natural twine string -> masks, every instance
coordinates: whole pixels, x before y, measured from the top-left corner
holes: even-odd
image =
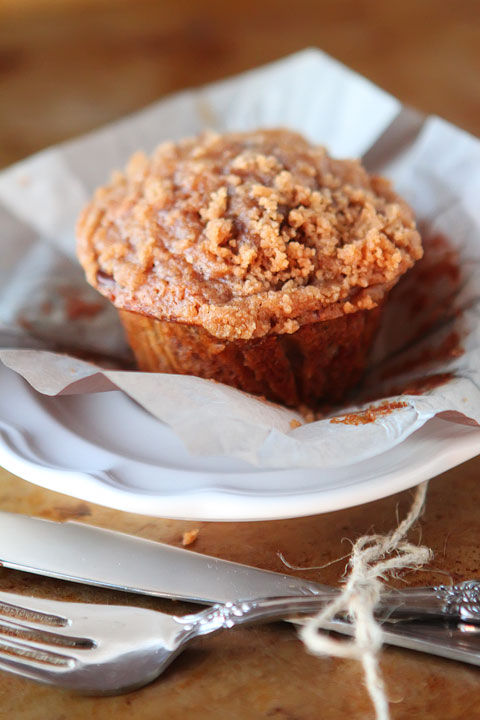
[[[379,624],[374,617],[374,609],[379,600],[387,574],[405,568],[417,568],[430,560],[431,552],[427,547],[414,545],[403,539],[423,512],[428,482],[424,482],[417,488],[411,508],[407,515],[394,531],[386,535],[373,534],[361,537],[354,543],[348,566],[350,568],[342,593],[317,615],[308,620],[300,631],[300,636],[308,650],[314,654],[357,659],[363,664],[366,686],[374,706],[377,720],[390,720],[389,709],[378,661],[378,653],[382,644],[382,632]],[[347,612],[354,625],[354,641],[337,640],[321,632],[323,624],[333,619],[337,614]]]

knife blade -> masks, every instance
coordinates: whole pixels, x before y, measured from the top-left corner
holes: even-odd
[[[293,596],[301,594],[317,594],[329,589],[309,581],[228,561],[127,534],[70,521],[61,523],[50,520],[0,511],[0,564],[10,568],[76,582],[136,593],[205,604],[271,596]]]

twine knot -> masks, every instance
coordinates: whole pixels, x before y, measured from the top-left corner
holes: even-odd
[[[389,720],[390,716],[386,695],[378,664],[378,653],[382,645],[382,630],[374,615],[374,610],[380,599],[383,588],[383,582],[390,573],[407,568],[417,568],[430,560],[431,552],[429,548],[412,544],[404,539],[408,532],[423,512],[428,482],[418,485],[410,511],[394,531],[386,535],[377,534],[362,536],[353,545],[343,589],[340,595],[315,616],[309,619],[300,631],[300,637],[309,651],[317,655],[328,655],[359,660],[363,666],[366,686],[374,706],[377,720]],[[321,632],[322,626],[339,614],[347,614],[354,625],[354,637],[352,641],[337,640]]]

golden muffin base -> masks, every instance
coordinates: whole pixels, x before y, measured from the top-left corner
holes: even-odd
[[[318,406],[320,402],[339,402],[359,380],[365,368],[369,351],[380,319],[381,307],[341,316],[333,320],[306,324],[292,334],[269,335],[253,340],[224,341],[213,336],[202,327],[161,320],[125,310],[118,311],[140,371],[186,374],[215,380],[288,406],[306,405],[310,407]]]

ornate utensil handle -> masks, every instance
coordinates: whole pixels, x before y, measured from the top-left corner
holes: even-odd
[[[182,627],[185,639],[200,635],[204,635],[222,629],[228,629],[241,624],[260,622],[265,622],[276,619],[280,620],[290,615],[315,613],[325,606],[326,602],[332,598],[332,593],[328,592],[317,595],[290,597],[271,598],[232,602],[228,602],[224,604],[217,604],[199,613],[174,618]]]
[[[390,591],[384,595],[376,609],[377,615],[384,621],[391,619],[408,619],[422,622],[437,620],[447,620],[463,623],[467,622],[476,625],[480,625],[480,581],[467,581],[456,585],[413,588],[403,591]],[[194,615],[183,616],[176,619],[188,636],[207,634],[220,629],[226,629],[241,624],[280,619],[297,614],[307,614],[317,612],[336,594],[330,592],[320,593],[316,595],[295,597],[271,598],[233,602],[214,606]]]
[[[383,597],[378,608],[378,612],[385,617],[398,618],[409,618],[421,621],[423,620],[446,619],[457,622],[467,622],[480,625],[480,581],[471,580],[450,586],[442,585],[429,587],[411,588],[402,592],[390,592]]]

